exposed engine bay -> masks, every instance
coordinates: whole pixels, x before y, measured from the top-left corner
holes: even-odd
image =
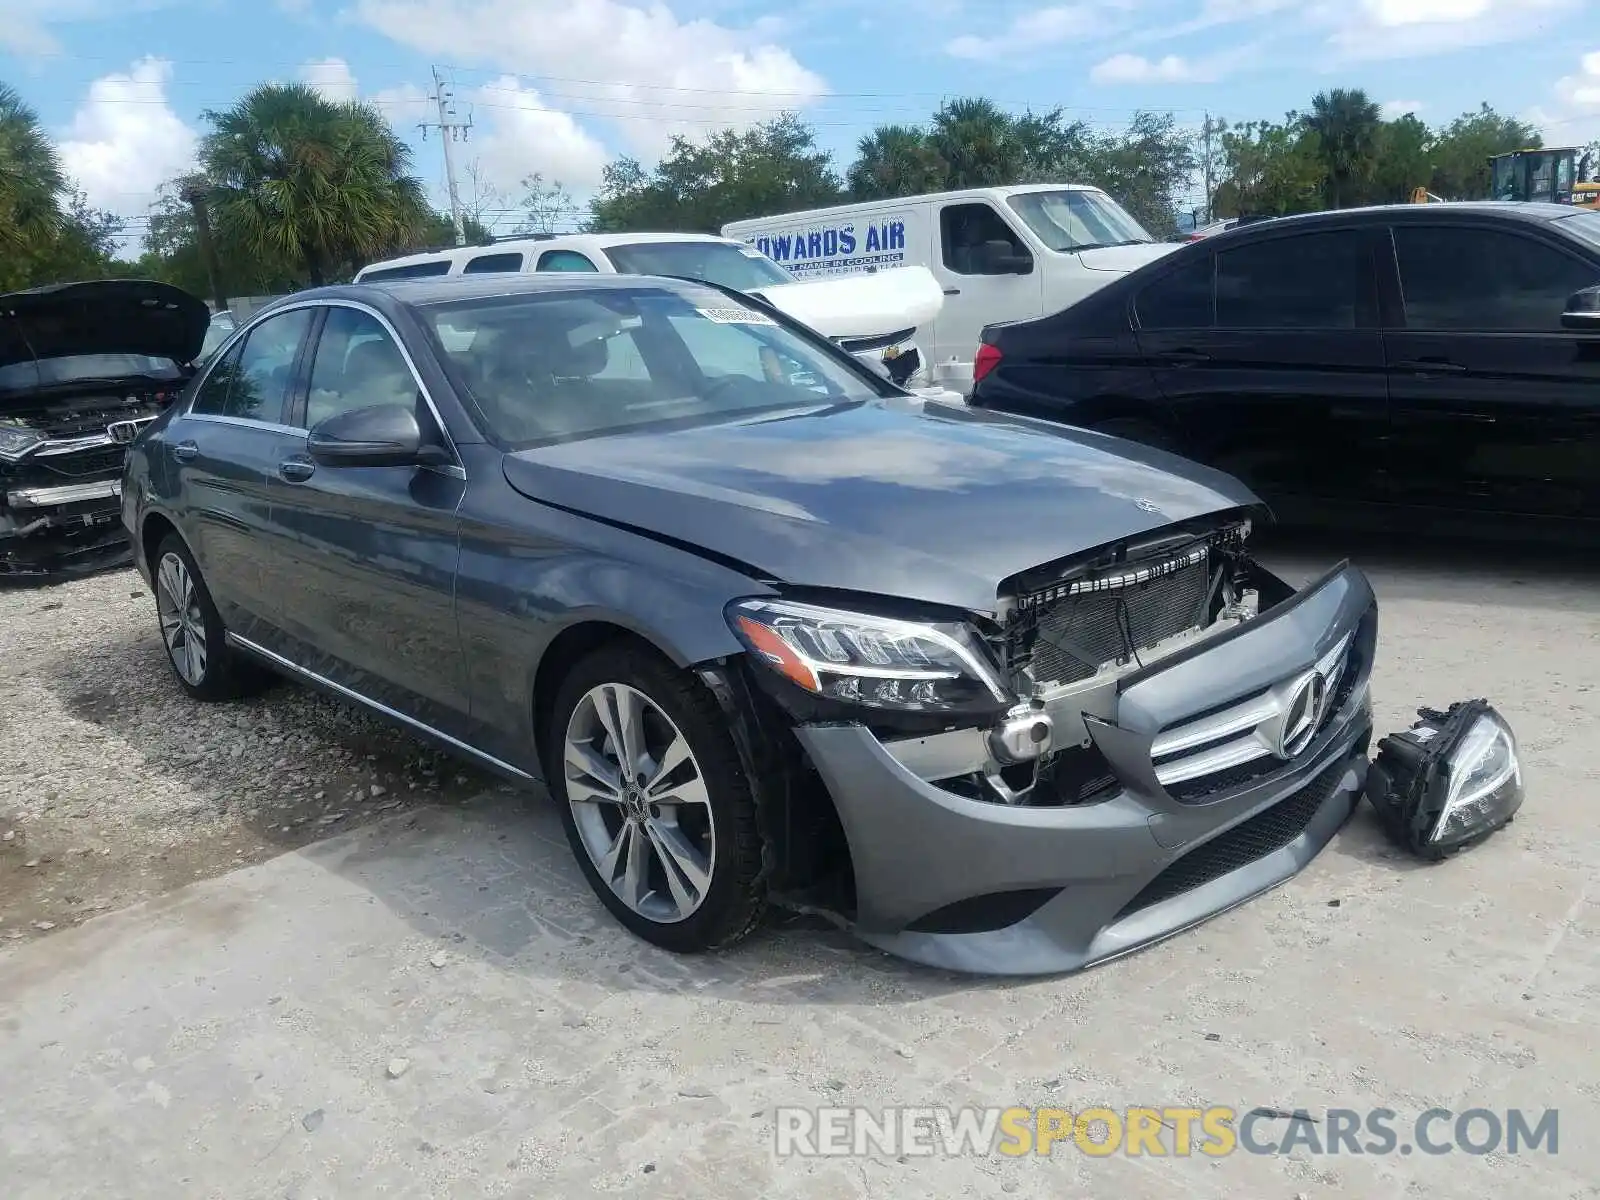
[[[210,312],[201,300],[171,285],[139,280],[101,280],[49,286],[0,296],[0,579],[41,578],[94,571],[127,561],[130,551],[121,521],[121,479],[128,444],[175,399],[189,377],[210,323]]]
[[[103,385],[91,394],[49,398],[33,396],[0,412],[0,576],[44,575],[115,563],[127,555],[126,538],[120,522],[120,483],[126,448],[142,427],[157,417],[175,393],[175,384],[158,388],[143,384],[119,394]]]
[[[1245,549],[1251,523],[1244,519],[1218,528],[1170,527],[1146,538],[1119,543],[1083,557],[1031,571],[1010,581],[989,640],[1017,695],[1027,697],[990,729],[962,729],[884,741],[891,754],[917,776],[969,798],[1011,805],[1076,806],[1092,804],[1118,791],[1118,779],[1093,743],[1087,721],[1114,717],[1119,683],[1127,676],[1240,626],[1293,595],[1293,589],[1254,563]],[[1232,720],[1209,717],[1205,726],[1157,747],[1157,775],[1171,790],[1196,792],[1208,786],[1229,786],[1228,768],[1248,765],[1255,745],[1240,741],[1254,732],[1249,718],[1266,714],[1267,699]]]

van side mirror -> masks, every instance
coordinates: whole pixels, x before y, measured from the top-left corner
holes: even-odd
[[[1019,254],[1011,242],[1003,239],[996,239],[982,243],[977,256],[982,273],[993,275],[1015,274],[1022,275],[1031,273],[1033,266],[1033,257],[1025,252]]]
[[[1561,319],[1562,328],[1579,331],[1600,332],[1600,285],[1581,290],[1570,297],[1566,303]]]

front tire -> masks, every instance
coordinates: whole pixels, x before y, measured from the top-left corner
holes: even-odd
[[[238,699],[261,690],[269,680],[265,672],[240,656],[226,641],[226,629],[188,546],[175,534],[168,534],[157,547],[152,572],[160,630],[168,661],[181,687],[194,699],[210,702]]]
[[[767,904],[761,874],[761,846],[752,791],[719,708],[699,683],[642,647],[620,644],[601,648],[577,664],[559,688],[546,737],[547,777],[577,862],[594,893],[621,924],[646,941],[675,953],[695,953],[725,948],[743,939],[759,925]]]

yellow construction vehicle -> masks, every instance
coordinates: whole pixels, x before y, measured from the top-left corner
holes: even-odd
[[[1506,201],[1536,201],[1593,206],[1595,193],[1588,186],[1576,184],[1578,156],[1584,151],[1581,147],[1551,147],[1519,150],[1490,157],[1491,184],[1490,199]],[[1577,193],[1579,186],[1584,186],[1585,192]]]

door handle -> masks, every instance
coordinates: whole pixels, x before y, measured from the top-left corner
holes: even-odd
[[[312,477],[316,469],[316,464],[308,458],[290,458],[280,462],[278,466],[278,475],[287,482],[295,483],[304,482]]]
[[[198,445],[193,440],[187,440],[171,445],[171,452],[174,458],[186,462],[195,459],[199,453]]]
[[[1468,367],[1445,359],[1424,358],[1416,360],[1402,360],[1393,364],[1394,369],[1423,374],[1458,374],[1467,373]]]
[[[961,294],[959,288],[945,288],[943,291],[943,295],[948,296],[953,296]]]

